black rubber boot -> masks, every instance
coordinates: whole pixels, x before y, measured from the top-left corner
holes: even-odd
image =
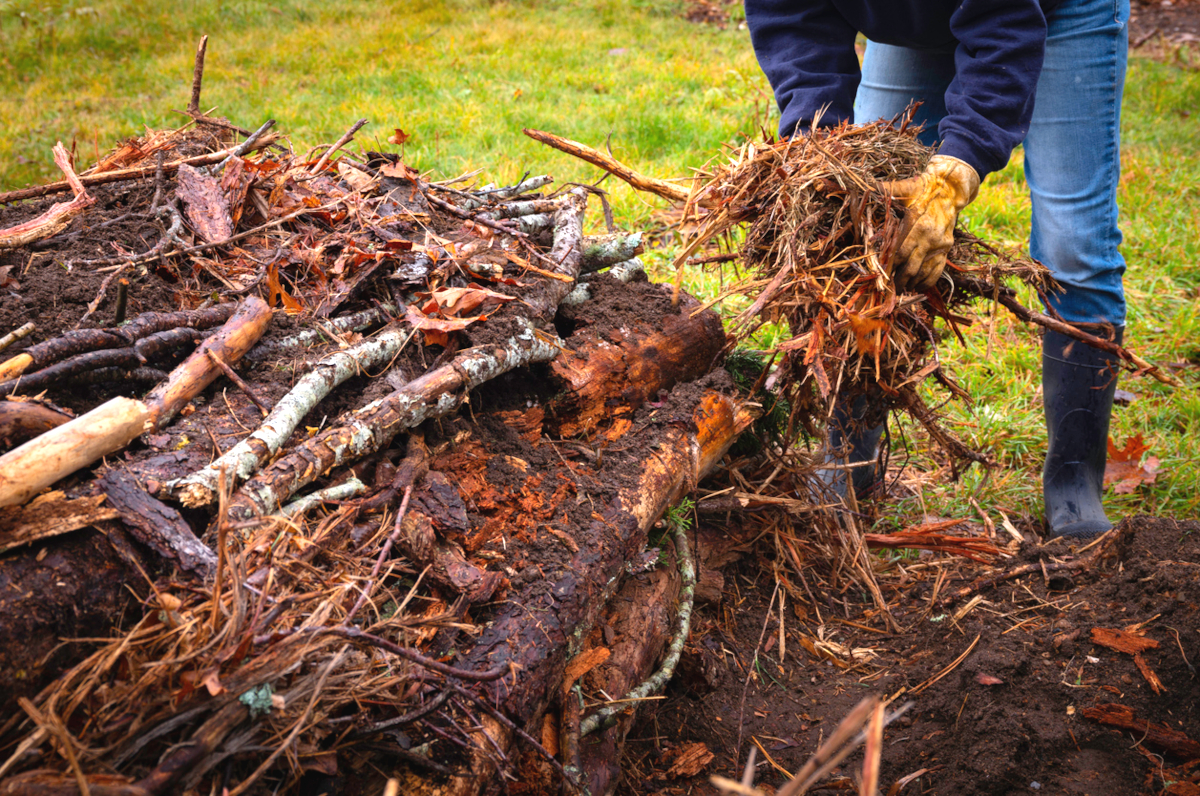
[[[1105,514],[1101,500],[1107,455],[1107,440],[1114,395],[1117,383],[1117,356],[1048,330],[1043,337],[1043,387],[1048,446],[1043,473],[1043,487],[1048,535],[1082,539],[1095,537],[1113,528]],[[1119,344],[1123,339],[1123,328],[1117,328],[1115,340]]]
[[[887,424],[876,419],[880,412],[871,412],[870,399],[861,395],[853,399],[848,408],[842,401],[836,405],[830,419],[825,462],[840,464],[864,462],[860,465],[849,469],[823,469],[819,471],[820,480],[832,497],[844,501],[847,493],[847,472],[854,487],[856,498],[866,498],[881,488],[883,477],[879,463],[880,444]]]

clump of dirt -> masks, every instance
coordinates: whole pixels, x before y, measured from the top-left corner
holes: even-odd
[[[1095,566],[1076,570],[1055,568],[1079,555],[1062,542],[1026,544],[1022,552],[1039,564],[1027,575],[978,591],[979,600],[941,604],[938,598],[970,582],[977,573],[966,568],[937,587],[920,563],[910,568],[892,611],[903,631],[887,634],[869,615],[870,599],[852,592],[817,594],[818,605],[786,599],[781,648],[780,609],[769,568],[746,560],[727,579],[722,604],[702,610],[693,627],[687,654],[669,699],[631,733],[624,793],[673,792],[716,793],[707,782],[708,773],[740,778],[750,746],[760,747],[756,784],[776,787],[786,781],[780,769],[795,772],[853,706],[870,692],[894,698],[893,708],[912,700],[911,709],[884,732],[882,792],[949,794],[1163,794],[1162,771],[1188,762],[1149,740],[1144,732],[1120,731],[1087,718],[1098,705],[1125,705],[1137,719],[1200,740],[1200,685],[1194,668],[1200,658],[1200,523],[1138,516],[1121,524],[1117,544]],[[1145,667],[1162,681],[1158,694],[1133,657],[1095,642],[1092,628],[1133,631],[1155,645],[1142,653]],[[702,742],[716,757],[702,775],[683,781],[664,776],[682,747]],[[835,774],[834,782],[849,786],[862,761],[856,753]],[[893,792],[888,789],[907,777],[909,783]]]

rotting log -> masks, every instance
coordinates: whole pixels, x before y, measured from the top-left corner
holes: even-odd
[[[534,733],[554,697],[568,659],[579,652],[597,618],[619,586],[626,563],[644,547],[650,527],[676,501],[716,466],[735,439],[752,422],[753,416],[728,396],[708,391],[699,398],[688,427],[672,424],[663,428],[635,483],[622,489],[608,507],[595,513],[586,534],[590,543],[580,546],[568,565],[555,572],[546,572],[546,579],[527,594],[511,596],[462,658],[464,669],[481,669],[508,664],[516,666],[522,677],[499,688],[488,686],[487,701],[519,726]],[[472,737],[477,747],[476,770],[455,780],[450,791],[460,796],[478,793],[495,772],[486,759],[490,748],[508,749],[513,740],[511,731],[495,722],[488,722]]]
[[[680,578],[675,556],[671,553],[663,566],[628,578],[606,608],[603,618],[604,637],[612,636],[609,657],[587,676],[590,692],[600,690],[618,700],[651,674],[660,655],[670,639],[676,616],[676,602],[679,596]],[[582,773],[591,796],[609,796],[620,782],[621,749],[635,718],[636,704],[630,704],[630,710],[615,717],[615,726],[600,730],[580,746]]]
[[[106,455],[122,449],[144,432],[157,430],[170,421],[181,408],[222,374],[207,353],[211,352],[227,363],[238,361],[262,335],[271,317],[271,310],[261,298],[247,298],[220,330],[202,343],[193,354],[174,370],[169,379],[141,400],[117,397],[82,416],[55,428],[0,457],[0,507],[21,504],[47,486]]]
[[[18,697],[31,697],[54,677],[81,657],[80,650],[92,648],[85,642],[62,643],[62,639],[98,638],[108,635],[126,617],[138,616],[136,591],[144,591],[138,566],[152,574],[153,561],[143,561],[119,529],[106,534],[89,528],[8,552],[0,558],[0,717],[13,715]]]
[[[692,300],[680,313],[662,315],[661,324],[635,319],[615,329],[605,330],[600,337],[581,334],[578,341],[568,337],[565,349],[551,364],[552,374],[563,383],[564,392],[551,406],[550,430],[557,435],[570,437],[589,434],[600,421],[614,419],[656,397],[660,390],[669,390],[677,383],[694,379],[710,371],[725,345],[726,337],[719,317],[710,310],[692,315],[698,304]],[[579,308],[577,318],[586,322],[599,319],[606,311],[606,304],[602,299]]]

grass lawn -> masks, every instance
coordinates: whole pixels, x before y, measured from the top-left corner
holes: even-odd
[[[61,3],[0,1],[0,190],[57,177],[48,153],[55,140],[73,141],[83,163],[144,126],[175,126],[188,99],[194,45],[202,32],[211,35],[203,104],[249,128],[274,117],[299,149],[334,139],[358,117],[372,120],[361,139],[389,149],[386,138],[397,126],[411,136],[403,152],[411,165],[444,177],[483,167],[485,179],[512,180],[528,170],[565,180],[595,181],[597,170],[537,145],[519,133],[522,127],[539,127],[595,145],[609,141],[616,157],[658,176],[685,176],[743,134],[774,126],[774,107],[744,30],[696,26],[677,17],[673,0],[571,0],[305,3],[300,0],[151,4],[112,0]],[[1179,373],[1188,387],[1173,391],[1147,378],[1125,379],[1121,386],[1138,397],[1114,414],[1113,437],[1120,443],[1140,433],[1163,468],[1156,483],[1108,500],[1115,515],[1146,511],[1182,517],[1200,516],[1200,376],[1200,268],[1200,72],[1135,57],[1131,64],[1126,96],[1121,199],[1130,308],[1127,342],[1152,361],[1193,365]],[[1040,460],[1044,446],[1036,335],[1002,315],[980,321],[964,347],[952,342],[945,352],[978,402],[944,407],[953,427],[1004,465],[985,480],[978,468],[949,484],[918,444],[910,464],[929,481],[921,496],[887,507],[883,523],[904,523],[928,515],[961,516],[1040,513]],[[1021,243],[1028,233],[1028,200],[1017,151],[1010,166],[992,177],[966,215],[971,229],[988,238]],[[609,183],[620,224],[644,228],[661,204]],[[721,274],[695,273],[687,280],[695,293],[712,294]],[[672,254],[670,246],[647,257],[665,273]]]

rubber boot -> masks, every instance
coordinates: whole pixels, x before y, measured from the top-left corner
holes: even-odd
[[[851,400],[848,407],[843,401],[836,404],[829,423],[825,462],[840,464],[864,462],[850,469],[820,469],[818,473],[822,484],[831,497],[844,501],[847,495],[848,472],[857,498],[866,498],[882,486],[882,475],[878,462],[881,441],[886,428],[886,422],[872,423],[871,410],[870,401],[866,396],[860,395]]]
[[[1048,330],[1043,337],[1043,387],[1048,446],[1043,473],[1043,487],[1048,535],[1082,539],[1095,537],[1113,528],[1105,514],[1101,501],[1107,454],[1107,442],[1112,406],[1117,383],[1117,356]],[[1123,338],[1123,328],[1117,328],[1115,340],[1119,345]]]

